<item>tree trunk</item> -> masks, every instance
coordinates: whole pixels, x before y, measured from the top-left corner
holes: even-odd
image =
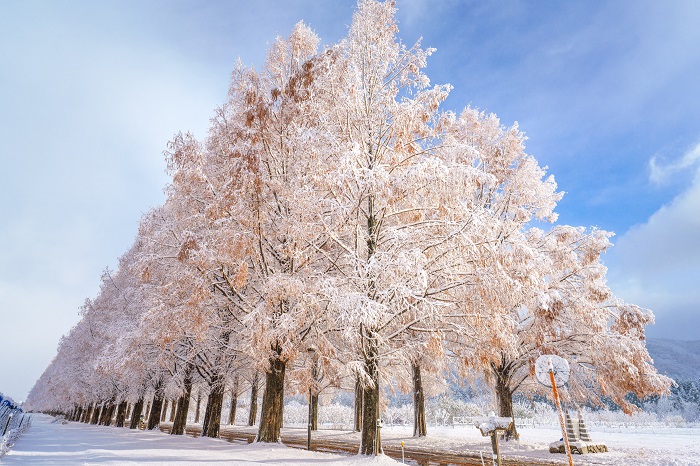
[[[280,438],[280,432],[283,422],[284,381],[286,364],[280,357],[281,353],[281,347],[277,343],[272,348],[276,355],[270,358],[270,367],[266,374],[266,384],[262,402],[262,407],[259,428],[257,438],[257,442],[278,442]]]
[[[112,410],[112,403],[110,402],[105,404],[104,409],[102,409],[102,415],[100,416],[100,420],[99,424],[102,426],[107,426],[109,425],[111,420],[110,415],[110,414]]]
[[[367,455],[377,455],[382,454],[381,439],[379,425],[379,397],[380,393],[379,380],[379,358],[378,337],[373,329],[369,329],[360,323],[360,337],[364,359],[364,370],[369,380],[363,383],[362,424],[360,454]],[[370,194],[367,199],[367,209],[366,213],[367,219],[367,261],[369,262],[376,252],[378,241],[377,235],[378,221],[374,207],[374,195]],[[375,289],[376,284],[372,276],[368,276],[368,288],[367,295],[369,299],[374,299]],[[374,167],[375,157],[370,143],[368,149],[370,160],[368,167],[371,171]]]
[[[229,425],[235,425],[235,420],[237,404],[238,389],[239,381],[237,375],[234,379],[233,385],[231,389],[231,403],[228,422]]]
[[[160,417],[161,409],[163,401],[162,394],[156,394],[153,401],[149,415],[147,427],[148,430],[152,430],[158,427],[160,421]]]
[[[96,405],[94,410],[92,418],[90,423],[94,425],[96,425],[98,423],[101,413],[101,407]]]
[[[203,426],[202,435],[207,437],[216,438],[219,436],[221,413],[223,405],[223,400],[225,388],[223,383],[221,383],[217,377],[208,398],[204,424]]]
[[[130,419],[131,415],[131,411],[133,407],[134,406],[129,403],[128,402],[127,406],[125,418],[125,420],[126,422],[126,419]]]
[[[170,413],[169,422],[174,422],[175,414],[176,413],[177,399],[172,399],[170,405],[171,403],[171,408]]]
[[[106,416],[104,425],[107,426],[111,426],[112,422],[114,418],[117,406],[113,401],[110,401],[109,406],[109,408]]]
[[[167,400],[166,398],[163,403],[163,406],[160,419],[160,422],[165,422],[165,418],[166,419],[169,402],[168,398]]]
[[[363,390],[359,378],[357,378],[355,386],[354,414],[354,426],[353,431],[360,432],[362,428],[363,397]]]
[[[143,410],[144,402],[143,398],[139,398],[135,404],[132,410],[130,421],[130,429],[138,429],[140,419],[142,415]]]
[[[311,396],[312,417],[311,420],[312,427],[311,425],[311,430],[314,431],[318,430],[318,421],[319,399],[319,395],[316,393]]]
[[[88,423],[90,419],[92,414],[93,406],[91,403],[85,410],[85,411],[81,420],[81,422],[86,423]]]
[[[154,394],[154,398],[151,407],[150,414],[148,420],[148,424],[147,429],[150,430],[157,428],[160,422],[161,411],[163,402],[164,394],[163,392],[162,381],[159,381],[156,385]]]
[[[111,403],[107,402],[105,404],[104,402],[98,421],[98,425],[107,425],[107,419],[111,405]]]
[[[126,419],[127,401],[123,400],[125,401],[120,402],[117,412],[116,421],[115,423],[116,427],[124,427],[125,419]]]
[[[514,420],[509,429],[504,432],[504,439],[507,440],[520,438],[515,426],[513,412],[512,391],[510,387],[511,380],[510,365],[503,361],[501,365],[495,366],[492,362],[491,367],[496,377],[496,394],[498,405],[499,417],[509,417]]]
[[[100,421],[100,425],[106,426],[110,426],[114,415],[115,407],[113,401],[106,402],[106,404],[101,417]]]
[[[372,337],[371,331],[368,335],[363,333],[363,337],[365,349],[365,370],[373,385],[363,386],[363,399],[362,430],[361,437],[360,454],[369,455],[377,455],[382,453],[381,442],[378,432],[377,423],[379,419],[379,384],[378,361],[378,351],[376,339]]]
[[[190,373],[188,373],[184,380],[184,384],[185,392],[180,397],[177,404],[177,410],[171,433],[174,435],[183,435],[187,421],[192,388],[192,382]]]
[[[202,399],[201,392],[201,388],[200,388],[197,395],[196,410],[194,423],[196,424],[199,423],[200,419],[201,397]]]
[[[413,437],[422,437],[427,435],[426,419],[425,414],[425,401],[421,375],[421,369],[419,363],[411,363],[414,398],[414,422]]]
[[[248,426],[254,426],[256,421],[257,416],[258,402],[258,397],[259,387],[260,375],[257,370],[254,374],[251,384],[251,393],[250,406],[248,420]]]
[[[146,408],[144,414],[144,419],[149,419],[151,410],[151,400],[149,400],[146,405]]]
[[[211,394],[213,390],[212,390],[210,386],[210,392],[208,396],[207,395],[207,400],[205,408],[204,416],[202,420],[202,430],[200,435],[205,436],[209,424],[211,413]]]

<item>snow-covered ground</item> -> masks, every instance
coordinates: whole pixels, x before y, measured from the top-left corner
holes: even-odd
[[[15,444],[8,454],[0,459],[0,465],[42,466],[55,465],[60,466],[95,465],[124,466],[144,465],[148,466],[165,465],[187,465],[208,466],[268,464],[281,465],[314,465],[327,464],[335,466],[395,466],[396,462],[386,457],[375,458],[360,458],[313,452],[269,444],[236,445],[217,439],[170,436],[158,431],[136,431],[124,428],[95,426],[72,422],[65,424],[53,422],[54,418],[44,415],[35,415],[30,428]]]
[[[574,456],[574,465],[657,466],[700,466],[700,428],[653,427],[655,428],[589,428],[594,443],[604,443],[610,452]],[[431,446],[444,451],[457,452],[470,451],[483,452],[485,459],[491,454],[490,438],[482,436],[476,428],[466,427],[433,427],[428,429],[428,437],[420,439],[410,439],[411,429],[406,427],[383,428],[382,435],[386,442],[394,438],[402,438],[407,445]],[[541,426],[534,428],[518,428],[521,438],[519,442],[499,442],[502,455],[513,458],[553,460],[557,459],[563,464],[568,464],[564,455],[549,453],[548,448],[550,443],[561,438],[561,431],[554,427]]]
[[[12,450],[0,460],[1,465],[134,465],[195,464],[199,466],[260,464],[313,465],[327,464],[337,466],[363,465],[370,466],[390,466],[398,463],[386,457],[373,459],[313,452],[277,445],[237,445],[218,439],[175,437],[159,432],[134,431],[123,428],[94,426],[77,423],[58,424],[49,416],[35,415],[31,428],[16,443]],[[592,429],[591,434],[596,442],[605,443],[611,451],[603,454],[575,455],[574,460],[575,465],[598,465],[683,466],[700,465],[700,428],[658,428]],[[429,427],[429,437],[413,440],[409,427],[388,427],[383,429],[382,435],[385,442],[405,442],[408,447],[415,445],[432,450],[484,452],[486,458],[490,453],[490,443],[488,438],[481,437],[478,429],[467,427]],[[566,463],[564,455],[555,455],[548,452],[548,444],[561,436],[554,427],[521,428],[521,442],[502,442],[502,453],[512,458],[556,460],[562,464]],[[317,438],[325,435],[354,437],[358,434],[320,431],[314,434]]]

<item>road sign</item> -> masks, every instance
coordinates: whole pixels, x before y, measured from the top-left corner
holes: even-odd
[[[567,360],[561,357],[554,355],[542,355],[535,361],[535,372],[538,382],[547,387],[552,387],[550,372],[553,372],[555,381],[557,386],[562,386],[568,382],[570,372],[570,368]]]

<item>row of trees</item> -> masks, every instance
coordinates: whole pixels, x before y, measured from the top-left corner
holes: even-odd
[[[362,431],[361,453],[376,454],[376,421],[380,416],[380,395],[384,386],[414,392],[416,435],[425,435],[424,399],[449,366],[469,381],[485,376],[495,390],[501,416],[511,416],[513,392],[536,393],[532,361],[545,352],[568,357],[573,371],[567,394],[575,400],[595,402],[605,395],[629,411],[635,408],[624,397],[630,391],[640,397],[667,392],[671,381],[656,372],[645,348],[644,327],[653,321],[652,313],[615,298],[605,284],[605,268],[599,259],[610,245],[608,232],[545,224],[556,221],[555,206],[561,198],[553,178],[524,149],[525,138],[516,125],[504,128],[496,117],[468,107],[459,114],[439,109],[451,86],[431,85],[423,70],[433,50],[400,43],[393,3],[361,0],[345,39],[320,51],[315,33],[299,22],[287,39],[277,38],[261,71],[236,65],[226,102],[215,112],[207,139],[199,141],[189,134],[176,134],[165,155],[171,179],[165,204],[144,215],[134,246],[121,257],[117,271],[105,271],[98,296],[85,302],[81,320],[60,343],[58,353],[27,399],[33,409],[71,409],[96,403],[135,402],[135,410],[152,396],[152,411],[166,399],[177,399],[176,434],[183,428],[193,385],[204,385],[209,393],[202,435],[218,436],[223,397],[265,376],[258,440],[272,443],[280,438],[284,393],[316,393],[326,386],[355,390],[357,429]]]

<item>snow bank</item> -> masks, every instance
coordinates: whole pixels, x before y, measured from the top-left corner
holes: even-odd
[[[617,427],[619,428],[588,428],[594,443],[602,443],[608,446],[609,452],[574,456],[575,466],[603,465],[610,466],[697,466],[700,462],[700,428],[647,427],[633,428]],[[407,446],[419,445],[423,448],[445,451],[451,453],[482,452],[485,458],[491,455],[490,437],[482,437],[478,429],[470,426],[429,428],[427,437],[417,439],[411,438],[412,428],[396,426],[382,429],[382,435],[384,442],[404,440]],[[527,464],[529,460],[557,460],[563,464],[568,464],[565,455],[549,453],[549,444],[562,437],[559,428],[553,426],[519,427],[520,441],[500,442],[500,451],[505,458],[518,459]]]

